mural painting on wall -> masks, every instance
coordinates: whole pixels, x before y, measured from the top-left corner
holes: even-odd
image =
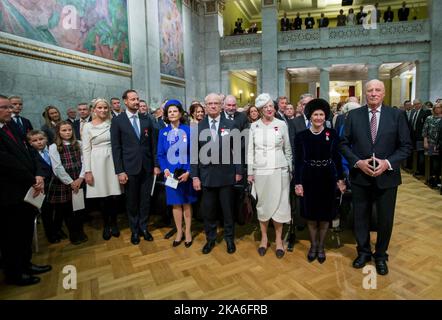
[[[57,46],[129,64],[129,51],[127,5],[127,0],[0,0],[0,31]]]
[[[162,74],[182,78],[184,78],[184,53],[183,34],[182,11],[182,0],[158,0],[159,14],[160,49],[160,58],[161,64],[160,69]]]

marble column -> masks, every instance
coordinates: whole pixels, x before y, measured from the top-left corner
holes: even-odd
[[[379,71],[380,65],[376,64],[366,64],[367,68],[367,76],[366,80],[363,80],[362,83],[362,102],[361,100],[362,105],[366,104],[365,89],[365,87],[368,81],[375,79],[379,79]]]
[[[430,80],[430,74],[434,71],[430,69],[430,63],[427,61],[415,61],[416,67],[416,98],[421,100],[423,103],[429,100],[430,96],[429,95],[430,91],[429,89],[432,84]],[[441,91],[434,92],[434,98],[442,96]],[[439,76],[437,79],[433,80],[440,83],[440,73]],[[438,62],[442,64],[442,61]],[[433,99],[434,102],[437,99]],[[439,89],[442,90],[442,87]],[[437,87],[437,83],[435,86]]]
[[[156,1],[152,9],[149,5],[149,10],[146,10],[145,3],[144,1],[132,1],[127,2],[128,10],[128,16],[130,44],[130,54],[132,70],[132,82],[131,87],[136,90],[142,99],[145,99],[150,102],[149,89],[150,80],[148,75],[150,74],[149,65],[149,54],[147,30],[147,25],[146,21],[149,21],[151,17],[150,12],[154,10],[157,14],[155,18],[156,23],[151,23],[158,26],[158,10]],[[158,47],[157,45],[158,65],[158,78],[159,76],[159,60]],[[157,32],[157,39],[156,43],[158,46],[159,40],[159,36]],[[159,77],[157,81],[159,85]]]
[[[231,92],[230,81],[230,71],[226,70],[222,70],[224,71],[221,71],[221,92],[225,94],[225,95],[232,94]]]
[[[417,95],[418,99],[420,93],[421,97],[422,101],[424,92],[427,89],[427,97],[434,102],[438,98],[442,97],[442,83],[441,79],[442,71],[442,40],[442,25],[440,18],[442,15],[442,1],[438,0],[429,0],[428,5],[431,21],[431,46],[428,87],[425,87],[425,84],[419,83],[419,71],[417,76],[418,82],[416,83],[420,86]]]
[[[409,83],[407,75],[403,73],[403,74],[400,75],[401,82],[401,86],[400,97],[401,103],[402,105],[404,101],[409,99],[409,95],[407,93],[408,87],[407,89]]]
[[[277,20],[278,14],[276,0],[262,0],[262,11],[261,9],[262,22],[262,91],[270,94],[273,99],[276,99],[278,95],[278,67],[277,56],[278,18]]]
[[[281,96],[288,96],[287,94],[287,90],[290,90],[290,84],[287,88],[288,77],[287,78],[287,73],[285,69],[278,69],[278,97]]]
[[[330,100],[329,93],[330,72],[330,68],[328,67],[326,68],[321,68],[320,71],[320,97],[318,97],[328,101]]]
[[[219,10],[221,6],[221,1],[205,1],[204,32],[204,52],[206,64],[205,67],[206,72],[205,76],[206,80],[205,86],[206,94],[213,92],[217,93],[221,92],[221,74],[220,41],[220,36],[222,36],[222,14]]]
[[[309,93],[316,97],[317,92],[316,87],[316,82],[309,82],[309,86],[308,93]]]

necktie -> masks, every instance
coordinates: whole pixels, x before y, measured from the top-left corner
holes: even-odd
[[[84,125],[86,122],[86,120],[84,119],[80,119],[80,138],[82,135],[82,133]]]
[[[414,113],[413,122],[413,130],[416,130],[416,126],[417,120],[420,110],[420,109]]]
[[[138,138],[140,137],[140,130],[138,126],[137,119],[136,115],[133,115],[132,118],[132,125],[134,129],[135,133]]]
[[[17,140],[9,128],[7,124],[6,123],[3,127],[4,132],[16,143],[18,144],[18,141]]]
[[[46,149],[44,149],[43,152],[43,157],[46,163],[50,166],[51,166],[51,162],[48,150]]]
[[[16,116],[15,118],[14,116],[14,119],[19,128],[22,133],[26,133],[24,132],[24,128],[23,123],[20,116]]]
[[[374,143],[376,139],[377,129],[377,121],[376,114],[377,110],[376,109],[372,109],[370,112],[372,113],[372,117],[370,123],[371,130],[372,142]]]
[[[212,119],[211,132],[213,140],[214,142],[216,139],[217,134],[216,125],[216,120],[214,119]]]

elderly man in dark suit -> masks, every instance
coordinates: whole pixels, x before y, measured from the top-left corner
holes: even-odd
[[[34,197],[44,190],[44,181],[39,164],[29,152],[27,147],[21,139],[21,135],[11,123],[11,115],[13,108],[6,96],[0,95],[0,210],[2,218],[0,226],[0,244],[6,279],[8,283],[22,286],[36,284],[41,280],[33,275],[51,271],[51,266],[38,266],[31,263],[32,253],[32,241],[34,230],[34,220],[37,212],[35,208],[24,201],[25,195],[32,186]]]
[[[132,233],[131,238],[131,243],[135,245],[140,244],[139,236],[142,235],[146,241],[153,241],[153,238],[147,229],[150,206],[150,197],[153,180],[153,175],[159,175],[160,173],[156,152],[157,140],[156,130],[153,124],[149,118],[138,114],[139,102],[139,98],[136,90],[128,90],[123,93],[123,99],[126,107],[126,111],[116,117],[112,118],[111,130],[111,141],[115,172],[118,176],[120,183],[125,185],[126,205],[130,228]]]
[[[410,136],[405,113],[400,110],[383,105],[383,101],[385,94],[385,88],[383,82],[375,79],[368,82],[365,87],[367,105],[349,112],[345,124],[345,132],[341,144],[341,152],[349,162],[353,201],[355,228],[358,255],[353,264],[353,268],[363,268],[374,256],[377,273],[385,276],[388,272],[387,262],[388,258],[387,251],[392,233],[394,213],[398,186],[401,182],[400,165],[402,161],[406,159],[411,150]],[[370,209],[376,203],[378,223],[377,237],[375,253],[372,254],[370,242]]]
[[[26,118],[21,116],[20,113],[22,112],[23,106],[23,100],[21,97],[17,96],[10,96],[9,99],[10,103],[13,107],[12,112],[12,118],[13,122],[10,123],[10,125],[15,126],[20,135],[21,139],[21,140],[26,141],[26,135],[29,131],[33,130],[33,127],[30,121]]]
[[[237,102],[236,98],[232,95],[229,95],[225,97],[224,101],[223,112],[220,114],[226,118],[235,122],[237,128],[241,131],[247,128],[249,124],[247,117],[244,112],[238,112],[237,109]]]
[[[216,209],[218,204],[221,206],[224,222],[224,236],[227,246],[227,252],[231,254],[237,250],[234,241],[233,201],[233,185],[242,180],[242,168],[241,161],[233,161],[239,159],[233,159],[233,150],[235,147],[232,143],[232,131],[236,128],[234,122],[221,115],[221,98],[218,94],[212,93],[205,98],[206,111],[208,115],[204,119],[198,123],[198,135],[195,144],[192,148],[191,163],[191,176],[193,180],[193,186],[196,191],[203,190],[202,197],[201,209],[204,215],[205,230],[207,241],[202,250],[203,254],[209,254],[215,245],[217,233]]]

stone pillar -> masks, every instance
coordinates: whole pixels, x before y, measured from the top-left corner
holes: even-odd
[[[230,79],[230,71],[226,70],[222,70],[224,71],[221,71],[221,92],[226,95],[233,94],[235,94],[231,92]]]
[[[442,69],[442,42],[439,40],[442,39],[442,25],[440,22],[440,18],[442,14],[442,1],[436,0],[428,0],[428,7],[430,15],[431,31],[431,47],[428,85],[428,89],[423,84],[417,93],[417,97],[424,100],[423,95],[426,88],[429,92],[426,96],[433,102],[438,98],[442,97],[442,83],[441,79]],[[419,79],[420,72],[417,72],[417,84],[419,85],[420,80]]]
[[[401,88],[400,95],[401,103],[402,105],[404,101],[408,99],[409,95],[407,93],[408,87],[407,89],[408,83],[408,79],[407,75],[403,73],[403,74],[400,75],[401,83]]]
[[[205,1],[204,32],[204,51],[206,64],[205,67],[206,72],[205,76],[206,80],[205,87],[206,85],[206,94],[213,92],[217,93],[221,93],[221,71],[220,64],[221,66],[220,51],[220,36],[222,36],[222,24],[221,1]]]
[[[146,10],[145,3],[144,1],[128,1],[128,16],[130,44],[130,61],[132,68],[132,80],[131,87],[137,91],[141,98],[145,99],[150,102],[149,89],[150,80],[149,77],[149,49],[147,45],[148,41],[148,34],[146,28],[146,20],[154,19],[152,24],[158,25],[158,9],[156,1],[152,9],[149,5],[149,10]],[[158,79],[157,83],[159,84],[159,57],[158,50],[159,36],[157,32],[157,39],[152,39],[154,48],[156,43],[156,54],[158,57]],[[152,11],[153,11],[157,14],[153,17]]]
[[[362,105],[366,104],[365,89],[365,87],[368,81],[375,79],[379,79],[379,71],[380,65],[376,64],[366,64],[367,68],[367,76],[366,80],[363,80],[362,83],[362,102],[361,100]]]
[[[430,74],[432,74],[434,70],[430,70],[430,63],[427,61],[415,61],[416,69],[416,98],[421,100],[423,103],[429,100],[430,96],[429,97],[430,89],[430,85],[432,86],[431,88],[437,88],[438,91],[434,92],[430,91],[434,99],[431,100],[435,101],[437,97],[441,97],[442,95],[441,93],[442,87],[437,87],[437,83],[434,87],[430,80]],[[439,78],[433,80],[440,83],[440,74],[439,73]],[[438,62],[442,64],[442,59]],[[442,72],[442,69],[439,70]]]
[[[278,70],[277,55],[278,19],[277,5],[276,0],[262,0],[262,9],[261,13],[262,19],[262,82],[262,91],[270,94],[270,95],[274,100],[278,95]]]
[[[316,82],[310,82],[309,85],[308,93],[312,94],[315,98],[317,94],[316,86]]]
[[[193,39],[193,34],[194,30],[192,27],[192,14],[190,5],[190,1],[183,1],[182,12],[183,20],[183,24],[184,60],[184,75],[186,84],[185,89],[185,97],[186,101],[183,101],[185,110],[190,104],[192,100],[196,99],[196,85],[194,68],[195,66],[193,62],[193,56],[198,53],[198,51],[194,52]]]
[[[283,96],[288,96],[287,93],[287,82],[288,82],[287,78],[287,73],[285,69],[278,69],[278,96],[276,97]],[[289,85],[288,90],[290,90],[290,86]]]
[[[328,101],[330,100],[329,93],[330,72],[330,68],[328,67],[326,68],[321,68],[320,71],[320,97],[318,97]]]

